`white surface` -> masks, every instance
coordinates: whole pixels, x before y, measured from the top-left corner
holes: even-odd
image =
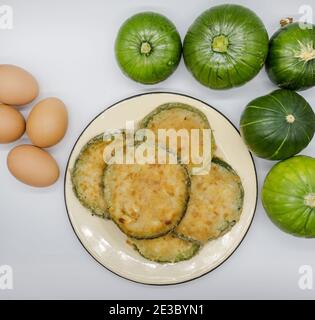
[[[311,265],[315,273],[315,240],[298,239],[282,233],[269,221],[260,203],[251,229],[240,247],[230,259],[213,272],[193,282],[171,287],[154,287],[131,283],[114,275],[96,263],[80,244],[72,230],[66,214],[63,198],[63,179],[50,189],[38,190],[22,185],[11,177],[6,168],[6,157],[9,150],[18,143],[0,147],[0,265],[10,264],[14,271],[14,291],[0,291],[0,298],[31,298],[162,299],[269,298],[315,298],[315,290],[301,291],[298,285],[298,270],[301,265]],[[222,92],[213,91],[203,87],[195,81],[185,68],[182,61],[180,67],[172,77],[160,85],[149,87],[142,86],[125,78],[116,65],[113,50],[116,33],[121,23],[132,14],[142,10],[155,10],[168,16],[177,26],[182,36],[195,18],[204,10],[223,1],[200,0],[196,1],[166,0],[117,0],[113,1],[95,0],[54,0],[8,0],[0,2],[12,6],[14,10],[14,29],[9,31],[0,30],[0,63],[11,63],[19,65],[31,71],[39,81],[41,88],[40,98],[54,95],[64,100],[68,107],[70,116],[70,126],[66,138],[51,150],[63,170],[73,144],[84,127],[102,110],[116,101],[134,94],[156,89],[187,93],[215,106],[238,126],[240,115],[245,105],[251,100],[276,88],[268,79],[264,71],[256,78],[244,87]],[[299,6],[314,3],[310,0],[254,0],[228,1],[243,4],[255,10],[265,23],[270,35],[278,28],[278,22],[282,17],[291,16],[298,17]],[[273,163],[256,159],[260,186]],[[301,93],[315,108],[315,88]],[[315,156],[315,139],[303,153]],[[30,110],[29,106],[23,111],[26,116]]]
[[[76,233],[87,250],[102,264],[112,271],[128,279],[145,284],[173,284],[185,282],[199,277],[216,268],[232,254],[239,245],[247,232],[253,218],[257,200],[257,180],[254,165],[249,152],[238,133],[225,117],[212,108],[197,100],[181,95],[161,93],[153,93],[139,96],[121,102],[99,115],[86,129],[76,144],[69,161],[69,166],[66,174],[65,191],[65,199],[71,221]],[[146,116],[156,108],[170,102],[187,104],[201,110],[209,119],[218,148],[215,154],[228,162],[236,171],[241,178],[245,193],[243,211],[239,222],[224,236],[216,240],[208,242],[192,259],[174,264],[163,264],[155,263],[143,258],[132,248],[126,244],[127,238],[112,221],[97,218],[92,216],[80,203],[74,193],[71,178],[71,172],[82,149],[91,139],[107,130],[125,128],[127,121],[134,120],[137,124]]]

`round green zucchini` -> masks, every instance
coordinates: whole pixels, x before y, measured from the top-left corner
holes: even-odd
[[[266,63],[266,69],[271,80],[276,84],[282,88],[293,90],[304,90],[315,86],[315,25],[306,25],[300,26],[300,23],[289,23],[276,32],[271,39],[269,54]]]
[[[143,240],[129,239],[128,242],[145,258],[152,261],[160,263],[175,263],[191,259],[199,250],[201,246],[196,243],[185,240],[179,238],[173,234],[169,234],[155,239],[147,240]]]
[[[182,52],[182,45],[179,33],[173,23],[163,15],[152,12],[143,12],[133,16],[126,21],[120,29],[116,40],[115,47],[116,58],[121,69],[127,76],[136,81],[145,84],[155,84],[164,80],[170,76],[176,69],[180,61]]]
[[[104,199],[103,180],[104,172],[106,165],[103,156],[104,150],[107,144],[103,139],[103,133],[90,140],[85,146],[84,146],[75,162],[73,169],[71,171],[71,176],[74,192],[81,204],[91,211],[93,214],[104,217],[108,217],[107,210],[107,206]]]
[[[229,231],[239,220],[243,209],[244,193],[243,187],[240,178],[236,173],[227,163],[220,159],[214,158],[212,162],[211,172],[207,175],[191,176],[191,194],[186,213],[183,219],[175,230],[175,234],[184,239],[187,239],[204,245],[207,241],[219,238]]]
[[[240,125],[242,137],[249,148],[258,157],[270,160],[283,160],[299,153],[308,145],[314,136],[315,128],[315,115],[311,107],[303,97],[292,91],[281,89],[275,91],[268,95],[256,99],[248,104],[241,117]]]
[[[315,159],[310,157],[302,156],[296,156],[275,165],[267,176],[263,187],[262,196],[263,205],[270,219],[281,229],[286,232],[299,237],[311,238],[315,238]]]
[[[242,6],[229,4],[224,4],[212,8],[206,11],[197,18],[188,31],[184,41],[184,46],[183,50],[185,63],[188,69],[201,84],[213,89],[227,89],[243,85],[257,75],[264,65],[268,51],[268,35],[264,25],[258,16],[250,10]]]

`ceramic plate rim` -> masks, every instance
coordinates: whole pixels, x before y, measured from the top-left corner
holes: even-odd
[[[214,271],[227,261],[236,251],[240,246],[246,237],[248,232],[251,227],[256,213],[259,195],[258,180],[257,170],[253,155],[249,152],[255,175],[256,195],[255,204],[253,210],[252,216],[245,233],[239,242],[231,253],[222,261],[216,266],[210,270],[198,276],[182,281],[171,283],[148,283],[135,280],[131,279],[112,270],[105,265],[94,256],[84,244],[80,237],[76,231],[70,216],[67,202],[66,191],[67,173],[69,169],[69,166],[72,155],[75,148],[84,133],[93,122],[105,112],[110,109],[120,104],[129,100],[137,98],[142,96],[156,94],[167,94],[180,96],[192,99],[197,101],[203,104],[207,107],[212,109],[223,117],[234,129],[240,136],[240,132],[237,128],[231,121],[231,120],[220,111],[216,108],[200,99],[199,99],[187,94],[169,91],[151,91],[148,92],[136,94],[120,100],[112,104],[108,107],[103,110],[94,117],[83,129],[76,140],[70,152],[65,169],[64,176],[64,201],[68,219],[70,223],[71,227],[73,231],[80,243],[88,254],[101,266],[110,272],[121,278],[129,281],[135,283],[151,286],[170,286],[177,285],[185,283],[196,280]]]

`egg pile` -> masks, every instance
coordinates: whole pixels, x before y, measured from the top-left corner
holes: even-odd
[[[68,125],[68,113],[65,105],[60,99],[53,97],[47,98],[34,105],[26,121],[19,110],[19,108],[34,101],[38,97],[39,91],[39,87],[35,78],[27,71],[17,66],[11,65],[0,65],[0,144],[12,143],[22,137],[26,131],[31,144],[18,145],[9,152],[7,159],[8,168],[14,177],[26,184],[36,187],[47,187],[55,183],[59,177],[59,168],[57,162],[47,151],[42,149],[52,147],[62,140],[66,133]]]

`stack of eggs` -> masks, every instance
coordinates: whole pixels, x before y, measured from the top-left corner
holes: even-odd
[[[48,152],[42,149],[51,147],[57,144],[64,136],[67,130],[68,124],[68,116],[66,108],[63,102],[57,98],[51,97],[40,101],[33,107],[26,121],[19,110],[23,106],[30,103],[36,99],[39,93],[39,87],[35,78],[25,70],[19,67],[12,65],[0,65],[0,143],[4,144],[13,142],[21,138],[26,131],[31,144],[25,144],[17,146],[10,151],[7,160],[8,169],[17,179],[26,184],[36,187],[47,187],[55,183],[59,176],[59,169],[56,161]]]

